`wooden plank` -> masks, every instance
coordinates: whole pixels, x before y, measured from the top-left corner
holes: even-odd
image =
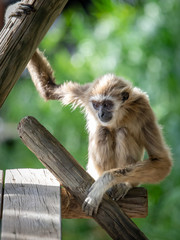
[[[4,171],[0,170],[0,219],[2,216],[2,204],[3,190],[3,172]]]
[[[61,238],[61,223],[60,214],[61,210],[60,205],[60,186],[58,182],[52,174],[48,170],[44,169],[15,169],[13,170],[7,170],[5,175],[4,198],[3,202],[2,225],[2,231],[1,240],[11,240],[15,239],[22,240],[35,240],[41,239],[46,240],[50,239],[52,240],[56,240]]]
[[[131,218],[143,218],[147,217],[148,213],[148,202],[147,191],[145,188],[141,187],[138,187],[130,189],[126,196],[122,199],[120,199],[116,202],[126,215]],[[71,219],[74,218],[92,218],[91,216],[87,216],[82,210],[82,206],[79,203],[78,199],[64,188],[61,188],[61,218]]]

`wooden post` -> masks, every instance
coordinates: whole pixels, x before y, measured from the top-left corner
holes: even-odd
[[[58,141],[40,124],[37,120],[32,117],[25,117],[19,124],[18,129],[20,137],[27,146],[38,158],[54,175],[70,193],[74,195],[78,200],[81,205],[88,194],[88,190],[94,181],[90,175],[84,170]],[[97,215],[93,217],[106,231],[113,239],[130,240],[142,240],[147,239],[145,236],[129,218],[123,213],[119,207],[115,202],[111,200],[105,195],[101,204]]]
[[[14,169],[12,170],[7,170],[5,176],[4,192],[3,209],[2,221],[1,240],[13,240],[17,239],[30,240],[35,240],[39,239],[48,240],[61,240],[61,224],[60,213],[61,209],[60,204],[60,184],[50,172],[46,169]]]
[[[49,1],[45,0],[22,0],[23,3],[33,4],[34,10],[29,15],[25,14],[18,18],[16,17],[12,17],[3,28],[0,33],[0,108],[11,90],[25,68],[28,62],[42,39],[54,21],[61,12],[68,0],[53,0]]]

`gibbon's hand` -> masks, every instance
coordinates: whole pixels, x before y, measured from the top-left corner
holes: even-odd
[[[97,178],[99,179],[93,183],[89,190],[88,196],[87,197],[84,202],[82,206],[82,209],[87,215],[92,216],[93,214],[97,214],[99,206],[102,200],[104,194],[109,188],[113,186],[112,175],[108,172],[104,172],[101,177]]]
[[[98,211],[99,206],[102,200],[103,195],[102,195],[101,191],[97,190],[99,189],[97,181],[91,186],[90,190],[89,188],[89,193],[84,202],[82,206],[82,210],[88,215],[91,216],[95,214],[96,215]]]

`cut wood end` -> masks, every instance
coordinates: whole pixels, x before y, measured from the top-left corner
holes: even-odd
[[[23,118],[19,123],[17,127],[18,132],[21,139],[21,135],[23,127],[28,123],[30,123],[32,121],[36,121],[37,123],[37,120],[32,116],[27,116]]]

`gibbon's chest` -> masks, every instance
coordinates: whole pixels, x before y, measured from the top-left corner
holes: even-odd
[[[90,136],[89,148],[89,152],[91,156],[96,163],[102,163],[103,166],[107,166],[105,170],[106,170],[117,167],[124,167],[125,165],[134,163],[138,161],[141,157],[143,153],[143,148],[136,138],[133,135],[126,127],[122,127],[117,129],[110,130],[106,127],[105,127],[100,126],[97,130],[93,135],[94,136]],[[110,160],[111,164],[105,164],[109,162]]]
[[[122,152],[123,147],[128,147],[126,145],[127,140],[129,137],[128,129],[124,127],[123,127],[116,129],[110,130],[106,127],[100,127],[97,132],[95,137],[97,141],[97,145],[102,149],[107,148],[115,154],[119,153],[120,148]]]
[[[101,126],[101,127],[98,128],[95,134],[95,138],[96,138],[99,144],[111,144],[113,143],[112,147],[115,148],[118,141],[123,142],[127,139],[130,134],[127,128],[125,127],[121,127],[117,129],[112,129],[110,130],[109,128]]]

